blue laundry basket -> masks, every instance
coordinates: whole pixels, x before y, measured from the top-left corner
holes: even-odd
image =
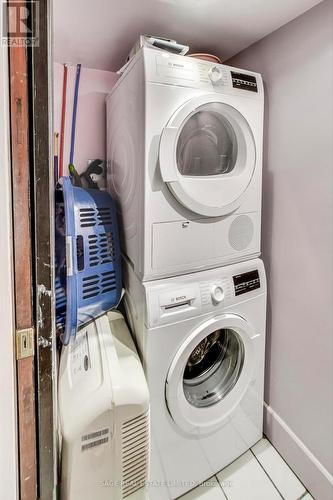
[[[73,186],[70,177],[64,177],[59,181],[63,188],[56,191],[56,307],[57,325],[62,327],[61,341],[66,345],[76,336],[77,329],[81,326],[116,306],[120,300],[122,287],[120,249],[118,232],[116,208],[113,199],[107,192],[94,189],[86,189]]]
[[[56,274],[55,281],[56,299],[56,326],[58,331],[63,331],[65,326],[66,318],[66,282],[62,283],[59,276]],[[56,272],[57,274],[57,263],[56,265]]]

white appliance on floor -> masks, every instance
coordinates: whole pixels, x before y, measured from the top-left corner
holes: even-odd
[[[266,281],[263,263],[258,258],[249,261],[211,270],[160,280],[142,283],[129,265],[125,266],[126,293],[125,298],[128,320],[134,333],[141,355],[150,393],[152,447],[150,485],[149,496],[151,500],[175,499],[219,471],[247,450],[262,437],[266,296]]]
[[[62,438],[61,489],[61,500],[119,500],[125,498],[132,500],[147,500],[147,480],[149,461],[149,394],[143,370],[132,339],[122,315],[117,312],[110,312],[81,329],[77,334],[76,341],[63,349],[61,356],[59,380],[59,409]]]
[[[123,230],[123,252],[132,263],[136,273],[143,281],[191,272],[248,259],[260,255],[260,243],[264,91],[261,76],[255,73],[205,61],[144,48],[132,59],[107,99],[107,133],[108,189],[118,202]]]

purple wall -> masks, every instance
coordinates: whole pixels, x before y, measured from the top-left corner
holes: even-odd
[[[332,290],[332,221],[333,169],[332,140],[333,136],[332,117],[332,64],[333,58],[332,1],[325,1],[234,57],[227,63],[262,73],[266,86],[266,108],[263,195],[263,224],[262,228],[263,256],[268,273],[269,293],[268,328],[265,399],[268,406],[266,413],[266,434],[317,499],[333,499],[332,477],[333,471],[333,395],[332,391],[333,373]]]

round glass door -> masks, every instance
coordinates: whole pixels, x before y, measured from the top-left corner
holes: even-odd
[[[254,348],[252,338],[256,336],[255,332],[249,323],[239,316],[228,314],[208,320],[187,335],[182,345],[180,345],[168,371],[165,388],[166,403],[170,414],[175,423],[183,430],[190,433],[208,433],[217,428],[233,412],[244,396],[251,382],[254,364]]]
[[[235,166],[237,158],[237,140],[235,132],[231,124],[223,115],[223,106],[219,103],[210,103],[199,107],[188,119],[185,123],[180,133],[178,140],[176,153],[177,167],[182,176],[199,176],[224,175],[232,172]]]
[[[219,329],[206,337],[197,345],[188,358],[185,368],[183,378],[183,386],[185,397],[190,404],[198,408],[211,406],[219,402],[233,389],[237,382],[241,373],[244,361],[244,346],[238,334],[232,330],[228,329]]]
[[[227,104],[223,95],[214,94],[198,96],[192,99],[179,108],[162,131],[159,148],[159,164],[162,178],[164,182],[180,204],[195,213],[210,217],[218,217],[228,214],[240,206],[246,191],[251,182],[256,164],[256,151],[254,137],[249,123],[239,109],[242,103],[237,99],[234,103],[229,95]]]

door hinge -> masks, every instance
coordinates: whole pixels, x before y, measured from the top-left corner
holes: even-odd
[[[34,328],[27,328],[29,329],[16,330],[16,359],[18,360],[32,356],[34,356]]]

